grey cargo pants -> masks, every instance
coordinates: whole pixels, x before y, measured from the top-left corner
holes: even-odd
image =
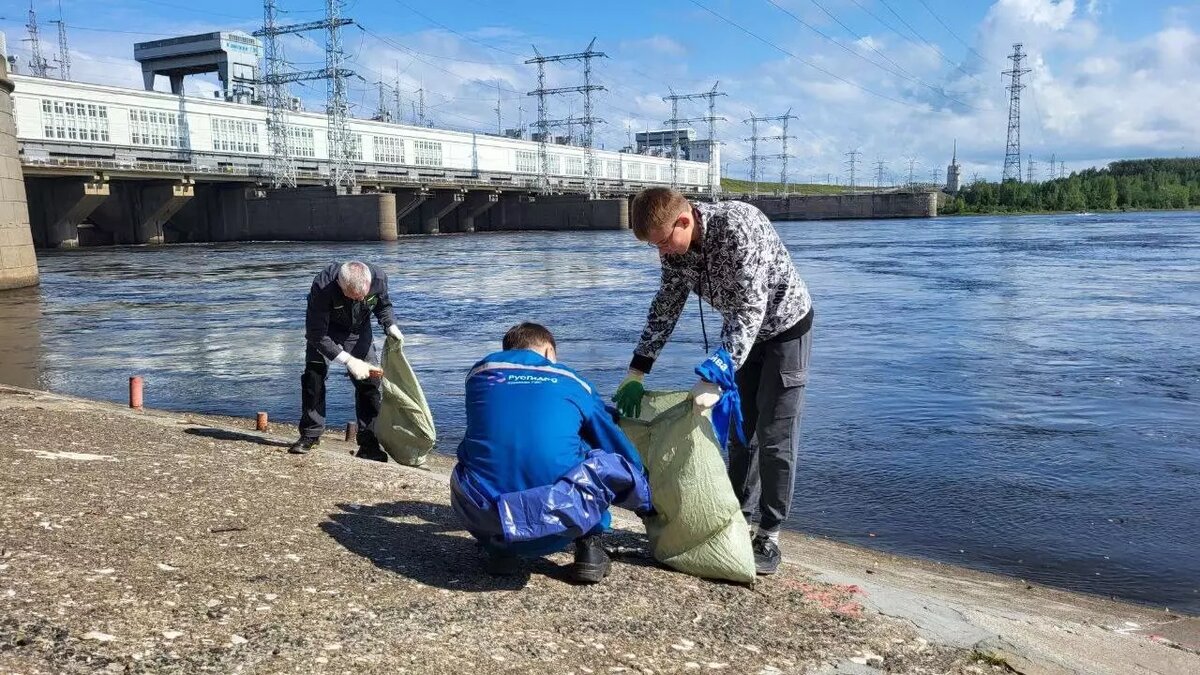
[[[767,341],[756,344],[736,376],[742,406],[744,435],[749,443],[741,444],[734,433],[730,433],[728,474],[744,515],[749,523],[757,505],[760,532],[776,532],[787,519],[794,489],[800,424],[808,375],[812,333],[811,327],[800,336],[780,341]]]

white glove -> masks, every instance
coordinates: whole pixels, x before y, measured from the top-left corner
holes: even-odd
[[[721,396],[721,388],[716,384],[700,379],[693,387],[690,394],[694,402],[694,409],[698,412],[703,412],[708,410],[715,406],[719,401]]]
[[[398,325],[394,324],[387,328],[386,332],[388,336],[402,342],[403,340],[403,335]]]
[[[370,378],[373,370],[378,370],[369,363],[363,360],[351,356],[344,365],[354,380],[364,380]]]

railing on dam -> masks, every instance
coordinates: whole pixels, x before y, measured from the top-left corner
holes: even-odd
[[[110,178],[139,179],[174,179],[186,177],[202,182],[226,181],[252,183],[267,183],[270,179],[264,161],[249,161],[243,156],[197,151],[187,153],[178,160],[119,157],[112,158],[91,156],[84,145],[66,155],[61,147],[52,154],[35,143],[21,142],[21,160],[23,172],[30,177],[88,176],[101,173]],[[539,177],[505,172],[473,172],[468,170],[399,168],[392,166],[357,163],[356,168],[357,182],[361,185],[382,187],[447,188],[530,191],[542,191],[543,183]],[[600,193],[611,195],[630,194],[661,183],[597,178],[596,183]],[[308,167],[301,166],[294,172],[300,185],[322,185],[329,181],[329,172],[323,164]],[[550,192],[586,194],[585,179],[554,176],[548,179]],[[705,186],[681,185],[680,190],[689,195],[708,194]]]

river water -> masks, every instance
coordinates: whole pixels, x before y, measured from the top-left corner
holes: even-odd
[[[1046,583],[1200,614],[1200,213],[1151,214],[784,223],[777,225],[814,297],[817,319],[792,526],[803,531],[892,551],[991,570]],[[622,377],[657,282],[657,254],[625,232],[454,235],[369,244],[247,244],[41,252],[42,285],[36,291],[0,294],[0,380],[89,397],[124,400],[128,375],[144,375],[148,406],[246,416],[265,409],[273,420],[297,420],[303,353],[304,297],[315,271],[332,259],[362,258],[381,264],[390,275],[396,311],[438,422],[442,451],[452,453],[463,430],[463,374],[517,320],[539,320],[557,333],[561,358],[610,392]],[[648,383],[660,389],[691,386],[691,370],[705,355],[694,301]],[[349,383],[331,376],[330,421],[338,426],[352,418]]]

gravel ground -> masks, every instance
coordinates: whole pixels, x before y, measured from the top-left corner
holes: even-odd
[[[976,659],[974,651],[935,645],[918,636],[911,624],[864,612],[853,586],[817,582],[792,565],[751,587],[703,581],[662,568],[648,557],[641,527],[617,531],[608,542],[618,551],[611,576],[601,585],[580,588],[562,580],[569,553],[531,563],[528,575],[502,580],[482,574],[479,554],[449,509],[444,459],[430,473],[351,459],[340,442],[303,458],[285,454],[290,428],[277,435],[251,433],[246,422],[127,410],[116,406],[0,388],[0,631],[0,673],[157,672],[536,673],[831,672],[977,673],[1007,670]]]

